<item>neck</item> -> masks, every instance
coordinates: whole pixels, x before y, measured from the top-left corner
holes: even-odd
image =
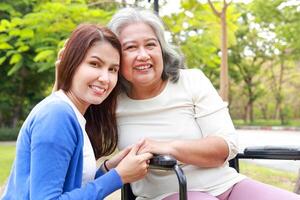
[[[151,86],[146,86],[136,87],[132,86],[130,91],[128,95],[130,98],[139,100],[152,98],[158,95],[162,92],[166,85],[167,81],[163,81],[161,78],[158,84],[157,82],[155,85]]]
[[[65,92],[65,93],[67,96],[72,102],[83,116],[86,111],[88,107],[89,106],[85,106],[83,102],[79,101],[81,100],[77,98],[72,92],[68,91],[69,92]]]

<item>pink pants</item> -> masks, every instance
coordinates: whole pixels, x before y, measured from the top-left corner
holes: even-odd
[[[188,192],[188,200],[300,200],[300,195],[269,185],[247,178],[236,184],[231,188],[225,192],[220,195],[216,197],[203,192]],[[178,200],[179,198],[178,193],[168,196],[162,200]]]

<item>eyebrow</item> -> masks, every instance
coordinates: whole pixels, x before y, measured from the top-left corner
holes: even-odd
[[[100,62],[102,63],[100,64],[105,64],[105,63],[102,59],[97,56],[93,56],[95,55],[91,56],[91,58],[95,58],[96,59]],[[111,66],[119,67],[120,65],[120,63],[113,63],[115,64],[111,64]]]
[[[147,41],[152,41],[152,40],[156,42],[158,42],[158,39],[156,38],[150,38],[145,41],[149,42]]]
[[[143,41],[149,42],[147,41],[152,41],[159,42],[157,38],[153,37],[151,37],[146,39]],[[133,40],[127,40],[129,41],[124,41],[126,42],[122,43],[122,45],[126,45],[131,43],[135,43],[137,41]]]
[[[104,61],[100,58],[97,56],[92,55],[91,58],[94,58],[98,60],[99,62],[104,63]]]

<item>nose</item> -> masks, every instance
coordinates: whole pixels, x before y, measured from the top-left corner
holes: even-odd
[[[102,69],[99,74],[98,79],[101,83],[106,84],[110,83],[109,82],[109,71],[106,69]]]
[[[137,59],[143,61],[148,61],[146,60],[150,59],[150,55],[148,53],[144,48],[140,48],[138,52],[138,54]]]

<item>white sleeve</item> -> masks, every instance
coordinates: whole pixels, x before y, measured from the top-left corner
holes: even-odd
[[[238,152],[238,138],[227,108],[223,109],[208,115],[201,117],[196,118],[196,120],[199,126],[204,137],[211,136],[218,136],[223,138],[226,142],[228,147],[229,153],[229,154],[226,160],[227,161],[235,157]]]
[[[223,101],[210,81],[200,70],[191,70],[190,84],[194,106],[195,114],[195,118],[201,130],[203,137],[212,136],[218,136],[223,138],[227,143],[229,151],[228,157],[226,161],[235,157],[238,152],[238,138],[235,129],[228,111],[227,104]]]

